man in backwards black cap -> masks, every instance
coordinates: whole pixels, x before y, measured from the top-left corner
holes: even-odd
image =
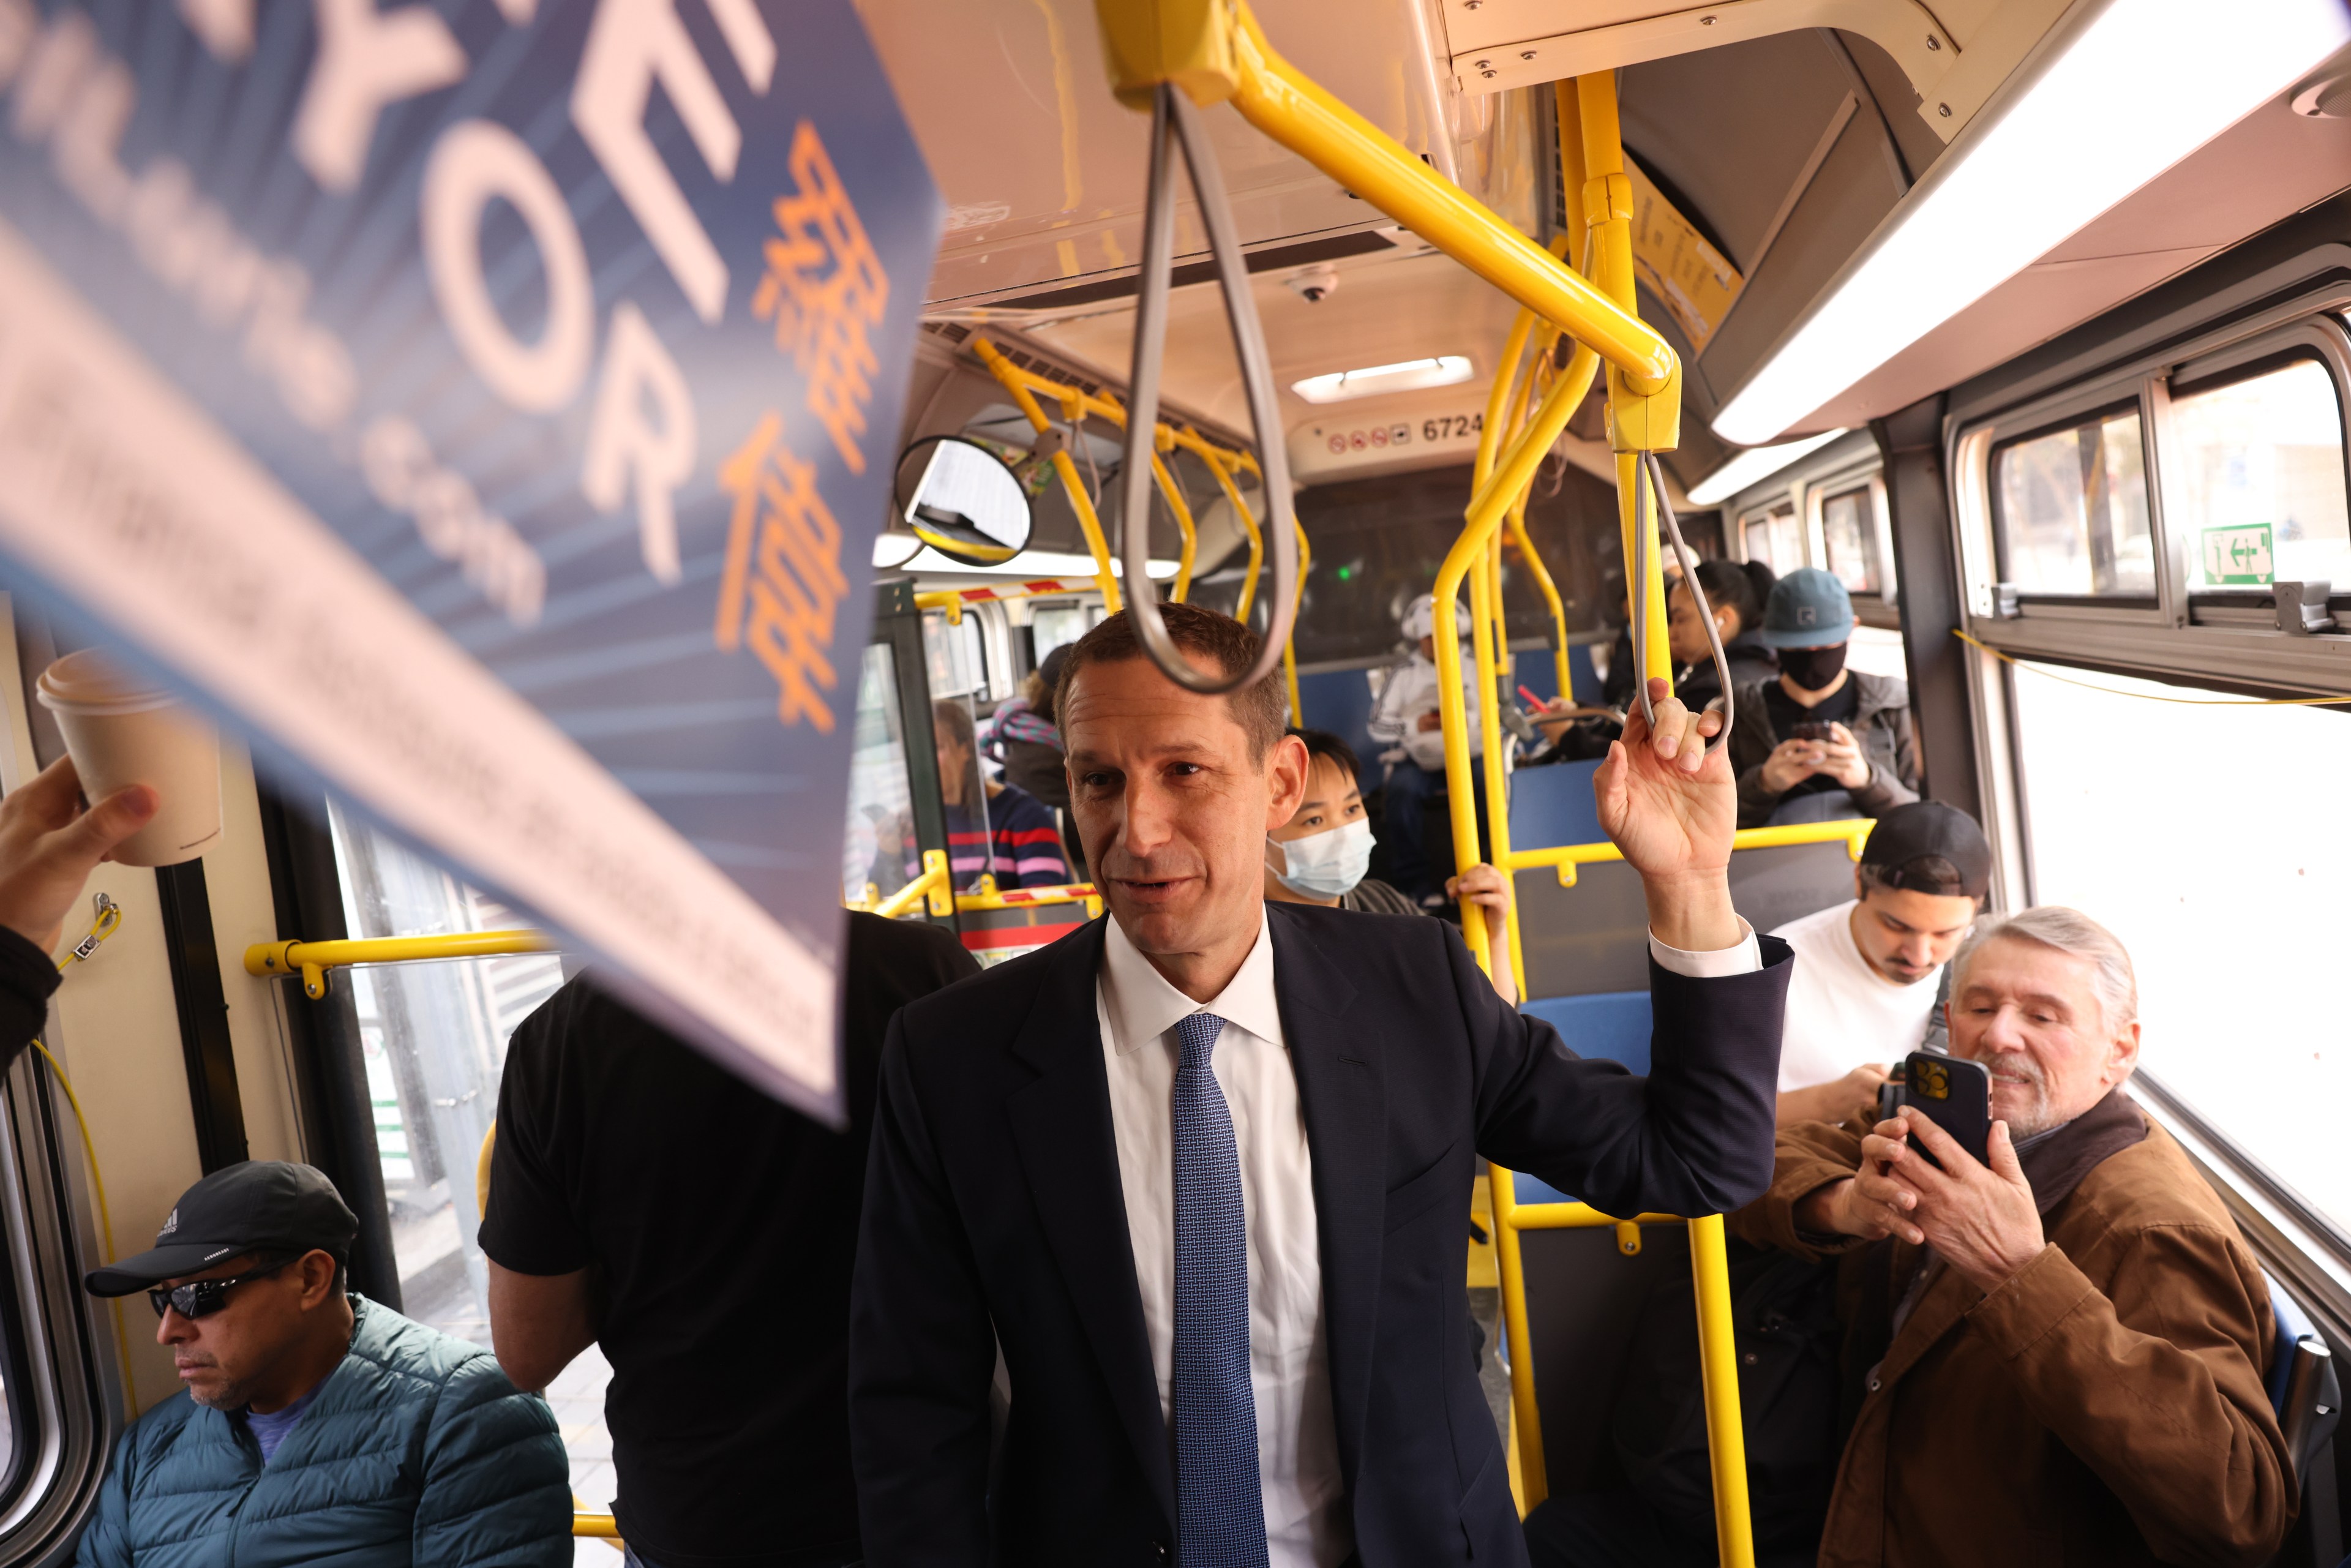
[[[185,1391],[148,1410],[120,1439],[76,1561],[88,1568],[288,1564],[329,1560],[350,1568],[495,1563],[553,1568],[572,1559],[568,1463],[552,1414],[540,1397],[517,1392],[488,1351],[417,1323],[345,1290],[345,1261],[359,1225],[326,1176],[308,1165],[247,1161],[215,1171],[181,1196],[149,1251],[89,1273],[86,1288],[102,1298],[146,1291],[158,1315],[157,1342],[170,1346]]]
[[[1882,814],[1867,840],[1855,875],[1856,898],[1790,923],[1773,932],[1794,948],[1797,964],[1789,988],[1780,1062],[1779,1124],[1840,1121],[1865,1104],[1874,1104],[1888,1064],[1918,1049],[1939,1049],[1948,962],[1973,925],[1990,889],[1992,852],[1974,819],[1941,802],[1918,800]]]

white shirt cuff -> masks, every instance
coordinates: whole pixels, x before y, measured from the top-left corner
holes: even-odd
[[[1725,949],[1698,952],[1684,950],[1665,945],[1651,932],[1647,940],[1651,956],[1661,967],[1676,974],[1698,978],[1724,977],[1759,971],[1762,968],[1759,942],[1750,924],[1740,918],[1742,936],[1739,943]]]

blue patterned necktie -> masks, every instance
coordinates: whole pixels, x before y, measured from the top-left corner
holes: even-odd
[[[1211,1070],[1212,1052],[1226,1020],[1197,1011],[1177,1023],[1180,1056],[1173,1093],[1175,1202],[1175,1317],[1172,1364],[1178,1513],[1178,1559],[1182,1568],[1264,1568],[1268,1562],[1251,1367],[1245,1212],[1236,1138],[1228,1103]]]

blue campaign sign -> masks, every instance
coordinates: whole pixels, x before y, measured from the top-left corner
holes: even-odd
[[[823,1113],[840,1108],[832,999],[841,831],[872,536],[883,515],[906,371],[943,208],[850,0],[89,0],[0,4],[0,567],[228,718],[272,764],[321,781],[614,965],[638,998],[775,1091]]]

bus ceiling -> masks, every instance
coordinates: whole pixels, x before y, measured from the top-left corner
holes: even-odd
[[[1439,172],[1540,242],[1569,221],[1555,154],[1551,82],[1572,74],[1619,67],[1626,162],[1642,211],[1641,307],[1685,365],[1682,446],[1663,456],[1674,480],[1691,486],[1742,446],[1864,423],[1954,386],[2351,183],[2351,130],[2323,82],[2351,70],[2342,10],[2330,0],[2273,0],[2271,26],[2231,29],[2221,9],[2147,0],[1747,0],[1657,14],[1653,6],[1571,0],[1363,0],[1340,28],[1311,0],[1263,0],[1258,20],[1289,59]],[[950,210],[926,304],[934,321],[979,321],[1117,387],[1131,350],[1146,170],[1144,124],[1101,89],[1102,42],[1092,0],[963,0],[956,5],[872,7],[866,19]],[[1305,480],[1467,461],[1476,441],[1426,438],[1474,412],[1511,327],[1513,302],[1297,156],[1228,113],[1204,121],[1227,180],[1297,467]],[[1249,428],[1189,191],[1179,193],[1165,402],[1222,434]],[[1465,382],[1318,403],[1292,389],[1335,374],[1466,359]],[[2148,80],[2129,37],[2156,28],[2213,33],[2190,79]],[[1923,301],[1896,334],[1842,331],[1836,315],[1902,286]],[[2192,137],[2158,156],[2149,136]]]

